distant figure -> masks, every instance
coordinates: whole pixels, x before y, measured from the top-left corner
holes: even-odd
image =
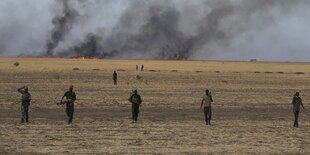
[[[22,95],[21,114],[22,112],[21,123],[24,123],[24,121],[29,122],[29,117],[28,113],[31,100],[31,95],[28,91],[28,87],[24,86],[20,88],[17,91],[21,93]]]
[[[138,65],[136,65],[136,71],[138,71]]]
[[[117,77],[118,79],[117,75],[118,76],[116,72],[117,71],[114,71],[113,75],[112,79],[113,77],[114,85],[117,85]]]
[[[69,119],[68,122],[68,124],[71,124],[73,120],[74,107],[74,103],[76,99],[76,95],[74,91],[73,90],[73,85],[70,85],[69,89],[70,90],[66,92],[63,96],[60,103],[62,106],[62,104],[66,104],[66,113]],[[66,97],[66,101],[64,103],[63,101],[64,97]]]
[[[141,98],[137,91],[138,90],[134,90],[132,95],[130,96],[129,100],[132,104],[132,123],[138,122],[137,121],[139,113],[139,107],[142,102]]]
[[[144,69],[144,65],[142,63],[141,67],[141,71],[145,70]]]
[[[206,125],[211,125],[211,121],[212,113],[211,105],[213,101],[211,93],[208,89],[205,91],[205,95],[203,97],[200,108],[201,110],[203,105],[204,105],[204,113],[205,117]]]
[[[292,101],[293,107],[294,116],[295,118],[294,123],[294,127],[298,128],[298,120],[300,108],[300,104],[303,108],[304,109],[305,109],[303,105],[302,100],[299,95],[299,92],[296,92],[294,96]]]

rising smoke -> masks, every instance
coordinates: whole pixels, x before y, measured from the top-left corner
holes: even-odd
[[[10,55],[29,54],[34,55],[64,57],[93,57],[116,58],[180,59],[228,59],[241,60],[255,58],[266,60],[303,61],[310,61],[305,56],[310,56],[308,52],[310,45],[308,45],[310,32],[308,30],[310,15],[308,8],[310,1],[306,0],[199,0],[192,1],[184,0],[54,0],[41,1],[37,0],[21,0],[17,3],[10,0],[2,0],[0,4],[0,8],[11,8],[16,9],[17,13],[8,15],[9,17],[0,16],[0,23],[9,23],[0,26],[0,55]],[[35,12],[39,12],[40,9],[40,17],[34,18]],[[22,17],[20,11],[29,15]],[[41,23],[34,25],[38,19]],[[41,35],[34,35],[37,31]],[[6,11],[2,9],[1,13]]]
[[[57,16],[53,18],[52,23],[54,27],[52,31],[50,33],[50,38],[47,40],[46,47],[47,52],[46,53],[47,56],[53,56],[54,49],[58,46],[59,42],[64,41],[65,38],[68,33],[69,33],[77,19],[78,15],[78,11],[72,8],[69,3],[69,0],[58,0],[62,5],[62,14]]]

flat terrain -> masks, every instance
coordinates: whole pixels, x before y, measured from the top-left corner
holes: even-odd
[[[0,58],[0,154],[92,154],[310,154],[310,105],[310,63],[235,62],[207,61],[165,61],[131,60],[93,60],[71,59]],[[74,116],[74,121],[72,125],[66,124],[67,119],[64,111],[65,107],[56,105],[70,84],[74,84],[77,97]],[[32,95],[32,101],[30,111],[30,124],[20,124],[20,100],[21,96],[16,90],[23,85],[27,85]],[[199,107],[205,88],[212,90],[214,100],[212,126],[205,126],[203,112]],[[143,98],[143,104],[141,108],[140,119],[137,124],[132,124],[130,119],[131,111],[131,105],[127,101],[132,89],[137,89]],[[306,108],[300,112],[300,129],[293,128],[293,117],[291,101],[295,91],[300,91]],[[118,73],[119,81],[117,86],[113,85],[112,74],[115,69]],[[135,66],[144,64],[145,68],[143,72],[135,70]],[[18,67],[13,66],[15,62],[21,63]]]

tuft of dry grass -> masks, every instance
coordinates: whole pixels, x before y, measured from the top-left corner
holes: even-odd
[[[273,72],[263,72],[266,74],[273,74]]]
[[[15,62],[13,65],[16,67],[17,67],[21,64],[19,62]]]
[[[143,76],[137,75],[136,74],[136,79],[140,81],[143,81]]]
[[[220,82],[225,83],[227,84],[229,82],[227,80],[223,80]]]
[[[150,72],[160,72],[160,70],[147,70]]]
[[[297,72],[294,74],[306,74],[303,72]]]
[[[60,75],[56,73],[52,75],[53,78],[59,80],[60,79]]]

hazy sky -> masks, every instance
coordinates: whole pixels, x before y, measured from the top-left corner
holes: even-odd
[[[53,43],[50,49],[53,56],[92,56],[100,54],[107,57],[118,58],[178,59],[208,60],[213,59],[244,60],[255,59],[271,61],[310,61],[310,0],[305,0],[0,0],[0,56],[39,55],[44,55],[49,49],[47,45]]]

